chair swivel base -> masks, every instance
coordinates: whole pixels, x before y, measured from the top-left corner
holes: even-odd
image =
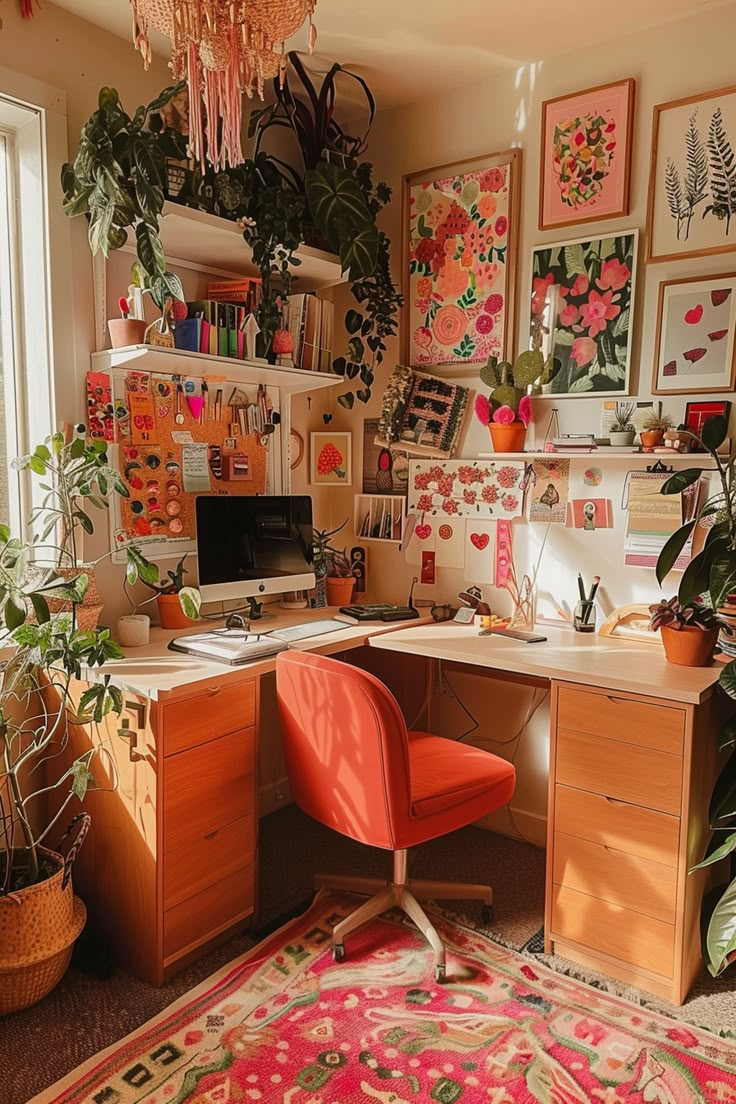
[[[490,923],[493,919],[493,898],[491,886],[486,885],[429,881],[408,881],[407,876],[407,851],[394,851],[393,880],[389,883],[379,879],[344,876],[316,875],[314,884],[319,888],[327,888],[374,895],[334,927],[332,939],[333,959],[339,963],[345,958],[344,937],[372,919],[395,906],[401,908],[415,924],[428,941],[434,953],[434,976],[438,984],[446,980],[445,950],[437,931],[416,898],[461,899],[480,899],[483,903],[483,923]]]

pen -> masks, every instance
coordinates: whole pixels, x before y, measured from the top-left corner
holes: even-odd
[[[586,601],[586,603],[583,618],[583,623],[587,624],[594,606],[594,600],[600,581],[600,576],[594,576],[589,598]]]
[[[201,386],[201,393],[205,400],[200,416],[200,422],[209,421],[209,389],[206,381],[203,379]]]
[[[579,572],[577,577],[580,600],[583,602],[586,602],[586,598],[584,586],[581,574]]]

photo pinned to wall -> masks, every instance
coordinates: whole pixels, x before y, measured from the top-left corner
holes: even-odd
[[[413,460],[410,465],[408,512],[433,516],[470,518],[487,517],[509,518],[521,516],[524,497],[523,485],[526,467],[524,461],[490,462]]]
[[[661,282],[659,289],[657,327],[655,342],[656,355],[652,388],[655,394],[678,394],[732,391],[736,377],[736,273],[710,277],[690,278]]]
[[[542,141],[541,145],[539,230],[546,230],[562,226],[623,216],[629,213],[631,152],[633,128],[634,79],[630,78],[545,101],[542,106]]]
[[[320,432],[310,432],[311,480],[312,484],[320,484],[349,486],[352,482],[351,449],[352,438],[350,432]]]
[[[515,149],[409,174],[403,178],[404,306],[402,360],[413,366],[454,366],[485,362],[490,354],[507,360],[514,334],[514,292],[518,233],[521,151]]]
[[[487,520],[468,521],[466,525],[465,558],[464,568],[465,572],[465,578],[476,583],[494,583],[496,571],[496,522]]]
[[[365,419],[363,423],[363,457],[362,490],[363,494],[407,495],[408,473],[409,462],[407,454],[399,448],[376,441],[380,423],[378,419]]]
[[[647,263],[722,253],[736,249],[736,235],[732,233],[736,202],[736,172],[734,168],[734,150],[736,146],[736,87],[730,87],[657,105],[654,110],[647,221]]]
[[[635,272],[638,229],[604,237],[574,240],[553,245],[535,247],[532,256],[532,289],[530,307],[530,347],[541,349],[546,359],[552,357],[550,380],[543,387],[543,394],[559,396],[623,395],[628,393],[630,365]]]
[[[556,524],[565,524],[567,506],[569,495],[570,461],[566,459],[545,458],[534,460],[532,465],[533,479],[529,519],[532,522],[546,522]]]
[[[614,523],[613,507],[610,500],[599,498],[591,498],[587,499],[574,499],[568,502],[566,527],[592,532],[598,529],[608,529],[613,527]]]
[[[709,418],[719,416],[725,417],[728,423],[731,405],[731,401],[703,401],[686,403],[684,422],[686,428],[701,437],[704,424]],[[696,441],[690,438],[690,451],[699,452],[705,451]]]

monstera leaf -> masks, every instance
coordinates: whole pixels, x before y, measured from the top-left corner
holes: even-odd
[[[340,257],[343,271],[350,270],[351,280],[367,278],[375,272],[378,258],[379,238],[375,221],[364,195],[351,172],[334,162],[323,162],[305,174],[305,188],[310,209],[316,225]]]

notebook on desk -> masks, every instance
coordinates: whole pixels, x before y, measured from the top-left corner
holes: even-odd
[[[288,644],[274,636],[251,633],[245,633],[239,629],[224,629],[205,633],[175,638],[168,645],[169,650],[196,655],[232,665],[241,664],[276,654],[288,648]]]

